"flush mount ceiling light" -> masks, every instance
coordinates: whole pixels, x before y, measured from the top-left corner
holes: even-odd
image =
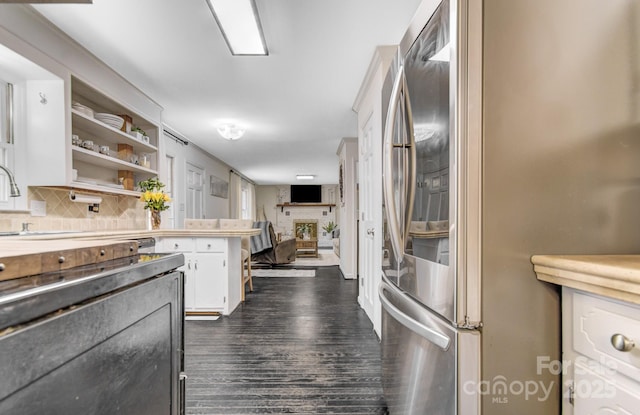
[[[300,174],[298,175],[296,175],[296,179],[299,180],[312,180],[316,177],[314,175]]]
[[[236,140],[242,137],[245,133],[245,129],[238,126],[234,124],[222,124],[217,127],[217,129],[220,135],[224,138],[228,140]]]
[[[254,0],[206,0],[219,26],[232,55],[269,55],[264,38],[256,6]]]

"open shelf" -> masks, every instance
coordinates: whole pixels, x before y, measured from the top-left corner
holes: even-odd
[[[73,160],[76,160],[102,167],[120,170],[124,170],[151,175],[158,175],[157,171],[138,165],[131,163],[109,156],[90,150],[82,148],[74,145],[72,149],[73,153]]]
[[[100,140],[115,144],[126,144],[131,145],[136,153],[143,152],[157,152],[157,147],[145,142],[136,139],[132,136],[120,130],[114,128],[94,118],[89,117],[75,109],[71,109],[73,123],[73,127],[90,134],[94,137],[80,137],[84,139],[99,138]]]

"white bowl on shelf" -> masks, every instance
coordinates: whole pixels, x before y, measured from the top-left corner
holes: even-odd
[[[72,108],[81,113],[91,118],[95,117],[94,116],[94,110],[77,102],[73,102],[72,107]]]
[[[94,113],[95,120],[96,119],[112,127],[117,129],[121,129],[124,124],[124,119],[116,115],[105,113]]]

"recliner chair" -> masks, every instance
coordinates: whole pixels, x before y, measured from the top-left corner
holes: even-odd
[[[264,263],[272,265],[278,265],[292,263],[296,258],[296,239],[289,239],[278,242],[271,222],[269,222],[267,226],[268,231],[272,247],[260,252],[252,252],[252,260],[259,263]]]

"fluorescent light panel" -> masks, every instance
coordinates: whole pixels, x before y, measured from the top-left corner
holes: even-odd
[[[256,6],[254,0],[207,0],[210,8],[222,32],[224,38],[230,50],[233,55],[269,55],[264,38]]]
[[[316,177],[313,175],[304,175],[300,174],[302,175],[296,175],[296,179],[299,180],[312,180]]]

